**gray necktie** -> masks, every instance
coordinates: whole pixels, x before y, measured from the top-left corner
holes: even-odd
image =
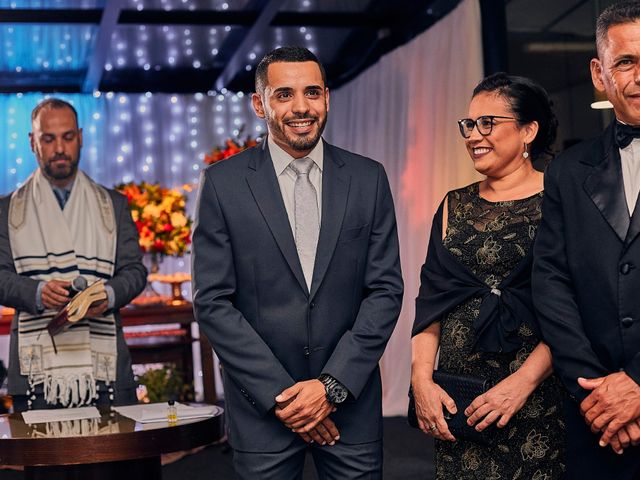
[[[70,191],[65,189],[63,190],[58,189],[53,187],[53,191],[56,198],[59,204],[61,209],[65,209],[64,208],[69,197],[71,192]]]
[[[300,261],[308,288],[310,289],[319,234],[319,216],[316,190],[309,179],[309,173],[314,163],[312,159],[305,157],[291,162],[291,167],[297,174],[294,190],[295,240]]]

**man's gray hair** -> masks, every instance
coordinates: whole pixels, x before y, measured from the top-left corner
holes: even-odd
[[[599,16],[596,23],[596,44],[599,57],[607,41],[607,36],[609,28],[613,26],[627,23],[631,23],[640,20],[640,2],[636,0],[627,0],[615,3],[606,8]]]

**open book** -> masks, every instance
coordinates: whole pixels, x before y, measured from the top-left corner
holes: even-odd
[[[68,304],[59,311],[51,320],[47,325],[47,329],[52,339],[54,350],[57,351],[53,337],[71,325],[82,319],[91,307],[98,304],[107,299],[107,295],[103,280],[97,280],[85,289],[75,295]]]

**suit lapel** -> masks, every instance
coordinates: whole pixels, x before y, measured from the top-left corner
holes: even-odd
[[[624,192],[619,150],[613,141],[613,124],[611,124],[601,137],[602,150],[594,149],[593,155],[589,158],[584,159],[583,163],[587,163],[593,165],[593,172],[585,179],[584,188],[605,219],[616,233],[620,240],[624,242],[629,230],[630,220]],[[640,219],[636,220],[638,232],[640,232]]]
[[[325,275],[335,249],[345,214],[350,183],[350,177],[344,168],[344,162],[330,145],[324,142],[324,169],[322,177],[322,216],[320,232],[314,268],[310,298],[314,297]]]
[[[304,292],[309,293],[297,252],[291,228],[271,158],[267,147],[267,143],[265,139],[261,150],[257,149],[248,166],[249,170],[246,179],[253,196],[278,246]]]

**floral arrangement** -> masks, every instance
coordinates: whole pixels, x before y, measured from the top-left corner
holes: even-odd
[[[192,221],[187,215],[185,210],[186,200],[184,195],[180,190],[165,188],[157,184],[143,182],[137,184],[133,182],[117,185],[115,189],[126,195],[133,219],[139,233],[139,243],[143,252],[155,254],[181,256],[186,252],[191,242],[190,238]],[[190,185],[184,185],[181,190],[191,191]]]
[[[209,165],[239,153],[246,149],[256,146],[263,139],[260,137],[253,139],[248,136],[244,140],[229,138],[225,141],[225,145],[216,147],[208,154],[204,154],[204,162]],[[239,131],[242,132],[242,127]]]

